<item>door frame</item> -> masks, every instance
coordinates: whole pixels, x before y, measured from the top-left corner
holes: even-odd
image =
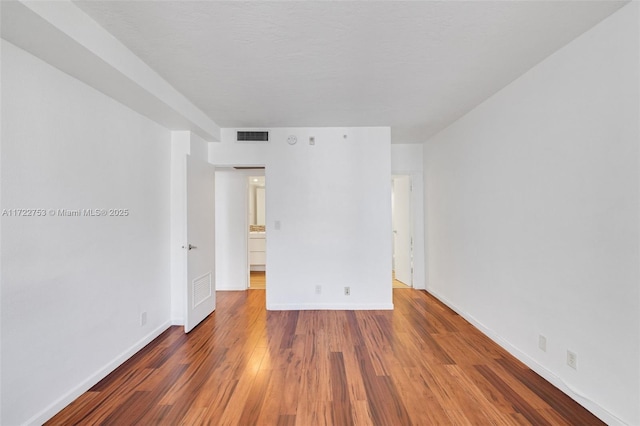
[[[217,188],[216,194],[217,210],[217,228],[216,239],[218,271],[218,291],[240,291],[249,289],[249,224],[249,200],[248,177],[259,174],[252,170],[237,170],[230,166],[216,166]]]
[[[392,271],[395,272],[396,242],[393,210],[395,209],[394,182],[397,178],[407,178],[409,184],[408,205],[406,207],[409,217],[408,221],[409,237],[410,278],[410,283],[403,283],[415,289],[414,282],[415,284],[415,230],[413,225],[414,219],[414,212],[413,201],[414,197],[413,190],[413,175],[406,173],[392,173],[391,179],[392,195],[393,199],[392,200],[392,240]]]
[[[250,234],[249,229],[251,220],[250,215],[251,211],[250,206],[251,201],[250,200],[251,192],[250,190],[251,184],[248,180],[252,177],[264,177],[266,182],[266,167],[262,166],[263,168],[260,173],[251,173],[247,174],[246,187],[247,201],[245,219],[246,217],[245,232],[245,239],[247,242],[246,265],[247,271],[247,289],[250,289],[251,273],[250,244],[249,245]],[[267,223],[266,219],[267,213],[266,203],[267,195],[266,183],[265,183],[264,192],[265,190],[265,229]],[[266,264],[265,266],[265,277],[266,275]],[[254,205],[254,210],[256,209],[256,205]],[[257,214],[255,210],[253,214]]]

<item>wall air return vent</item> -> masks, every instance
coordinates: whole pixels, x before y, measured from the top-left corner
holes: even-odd
[[[269,131],[237,131],[237,142],[269,142]]]

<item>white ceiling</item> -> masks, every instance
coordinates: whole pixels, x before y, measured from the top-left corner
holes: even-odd
[[[299,2],[173,1],[76,1],[77,5],[136,54],[222,127],[392,126],[392,143],[419,143],[436,133],[539,62],[622,6],[625,2],[605,1],[499,1],[495,2],[413,1]]]

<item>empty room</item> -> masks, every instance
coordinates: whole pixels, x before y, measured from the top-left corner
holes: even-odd
[[[7,1],[0,2],[0,212],[0,424],[5,425],[132,425],[640,425],[640,5],[634,1]]]

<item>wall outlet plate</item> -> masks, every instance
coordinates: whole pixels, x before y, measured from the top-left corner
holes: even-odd
[[[545,336],[541,335],[539,335],[538,344],[539,349],[545,352],[546,352],[547,348],[547,340]]]
[[[577,355],[573,352],[569,350],[567,350],[567,358],[566,362],[568,366],[576,370],[577,370]]]

